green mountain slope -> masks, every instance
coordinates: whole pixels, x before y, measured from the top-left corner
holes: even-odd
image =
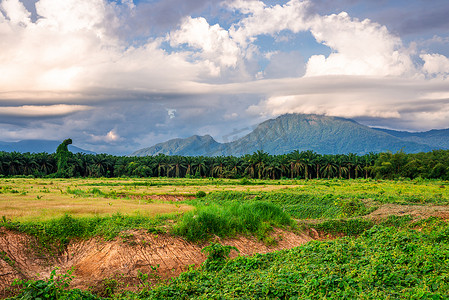
[[[169,141],[157,144],[151,147],[142,149],[135,152],[130,156],[145,156],[162,154],[171,155],[193,156],[204,155],[215,152],[222,145],[217,142],[209,135],[201,136],[195,135],[188,138],[183,139],[179,138],[170,140]]]
[[[289,114],[268,120],[258,125],[256,129],[247,135],[233,142],[221,144],[217,142],[210,136],[199,137],[195,136],[185,139],[176,139],[137,151],[131,156],[154,155],[161,153],[169,155],[204,155],[208,156],[227,155],[239,156],[261,150],[273,154],[282,154],[294,151],[312,150],[321,154],[331,154],[350,153],[365,154],[371,152],[391,151],[395,152],[402,149],[406,152],[412,152],[430,151],[432,147],[411,141],[405,141],[384,132],[367,127],[349,119],[316,115]]]
[[[449,149],[449,129],[433,130],[428,131],[424,132],[415,132],[399,131],[377,128],[373,128],[373,129],[384,132],[396,137],[400,138],[401,140],[414,142],[431,146],[434,149]]]

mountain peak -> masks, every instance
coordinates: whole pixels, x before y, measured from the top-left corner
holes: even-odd
[[[406,152],[415,152],[430,151],[433,146],[411,140],[404,140],[387,132],[368,127],[350,119],[312,114],[286,114],[262,122],[250,133],[232,142],[222,144],[215,141],[210,135],[200,136],[195,136],[185,139],[176,139],[134,152],[132,156],[156,155],[160,153],[171,155],[207,156],[228,155],[239,156],[252,153],[260,149],[274,155],[289,153],[295,150],[302,151],[311,150],[321,154],[337,154],[350,153],[365,154],[371,152],[378,152],[389,151],[396,152],[402,149]]]

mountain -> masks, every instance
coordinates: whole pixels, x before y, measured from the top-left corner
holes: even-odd
[[[56,152],[57,147],[61,144],[61,141],[43,140],[24,140],[16,142],[4,142],[0,141],[0,151],[11,152],[19,152],[26,153],[24,152],[36,153],[40,153],[44,152],[48,153],[52,153]],[[94,152],[82,149],[72,145],[67,146],[70,152],[77,153],[95,154]]]
[[[274,119],[268,120],[260,124],[249,134],[235,141],[228,143],[218,143],[210,136],[195,136],[184,139],[175,139],[147,148],[142,149],[131,154],[131,156],[142,156],[162,154],[170,155],[197,156],[202,155],[207,156],[230,155],[239,156],[253,153],[259,149],[274,155],[289,153],[295,150],[312,150],[321,154],[335,154],[350,153],[365,154],[371,152],[378,152],[389,151],[396,152],[402,149],[410,153],[431,151],[434,147],[413,141],[403,140],[386,132],[363,125],[349,119],[317,115],[287,114]]]
[[[373,128],[373,129],[384,132],[396,137],[400,138],[401,140],[413,142],[428,145],[434,149],[449,149],[449,129],[436,130],[432,130],[424,132],[415,132],[399,131],[377,128]]]
[[[169,141],[157,144],[149,148],[145,148],[135,152],[130,156],[143,156],[163,154],[170,155],[196,156],[201,155],[205,155],[205,153],[213,153],[217,151],[222,145],[214,140],[210,135],[201,136],[195,135],[188,138],[183,139],[179,138],[170,140]]]

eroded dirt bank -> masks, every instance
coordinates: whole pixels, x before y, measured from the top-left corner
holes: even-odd
[[[167,234],[154,234],[143,231],[128,231],[111,241],[98,238],[71,242],[62,255],[40,255],[34,246],[35,242],[31,237],[0,228],[0,251],[1,255],[0,264],[0,298],[7,296],[8,288],[15,279],[47,278],[52,270],[59,268],[58,273],[63,273],[73,268],[75,277],[70,287],[93,290],[101,285],[104,279],[114,279],[129,285],[129,289],[136,288],[140,282],[137,273],[151,274],[151,278],[160,278],[165,279],[176,276],[187,269],[189,265],[200,265],[206,258],[201,249],[206,245],[197,245]],[[231,258],[240,255],[251,255],[257,253],[263,253],[296,247],[313,239],[309,236],[276,229],[272,236],[278,241],[277,246],[268,246],[254,238],[242,237],[219,241],[223,244],[234,246],[238,249],[239,253],[233,251]]]

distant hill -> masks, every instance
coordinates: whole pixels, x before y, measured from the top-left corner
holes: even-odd
[[[373,128],[373,129],[387,133],[391,135],[399,138],[402,140],[407,141],[414,142],[427,145],[435,149],[449,149],[449,129],[433,130],[428,131],[424,132],[415,132],[399,131],[377,128]]]
[[[312,150],[321,154],[335,154],[350,153],[365,154],[371,152],[378,152],[389,151],[396,152],[402,149],[406,152],[411,153],[431,151],[435,147],[410,140],[406,140],[379,129],[373,129],[349,119],[317,115],[287,114],[274,119],[268,120],[260,124],[249,134],[235,141],[228,143],[218,143],[210,136],[195,136],[184,139],[175,139],[147,148],[142,149],[131,154],[131,156],[142,156],[162,154],[171,155],[196,156],[202,155],[207,156],[230,155],[239,156],[253,153],[259,149],[274,155],[289,153],[295,150]]]
[[[11,152],[19,152],[24,153],[28,152],[33,153],[40,153],[44,152],[48,153],[52,153],[56,152],[57,147],[61,144],[62,141],[43,140],[22,140],[24,141],[12,142],[4,142],[0,141],[0,151]],[[94,152],[82,149],[72,145],[67,146],[70,152],[77,153],[95,154]]]
[[[222,145],[214,140],[210,135],[201,136],[195,135],[188,138],[183,139],[179,138],[170,140],[169,141],[157,144],[149,148],[145,148],[137,151],[132,154],[132,156],[143,156],[163,154],[170,155],[176,155],[191,156],[204,155],[204,153],[213,153],[217,151]]]

